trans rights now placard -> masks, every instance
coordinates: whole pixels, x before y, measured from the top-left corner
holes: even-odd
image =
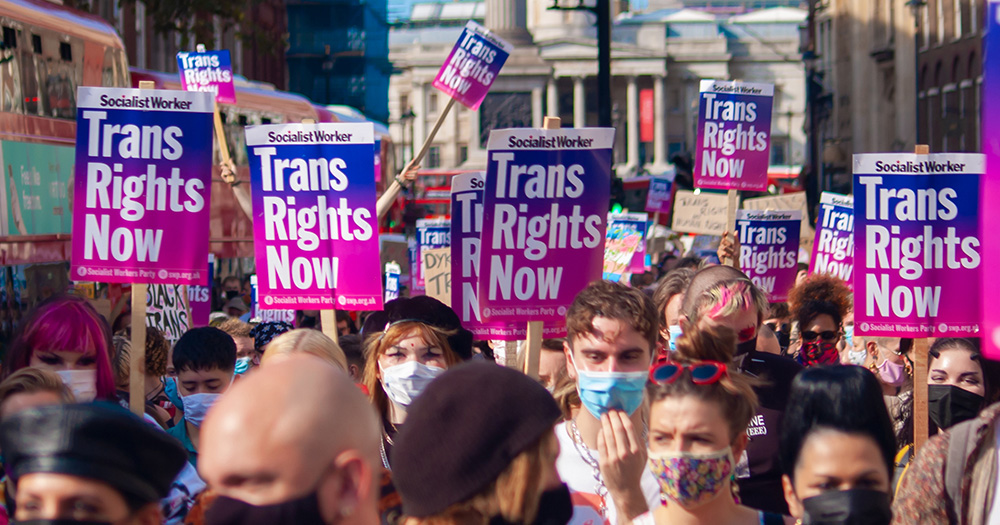
[[[828,274],[838,277],[846,282],[853,289],[854,267],[854,196],[822,192],[813,250],[811,255],[809,273]]]
[[[566,310],[576,295],[592,281],[601,278],[610,188],[611,160],[614,130],[606,128],[552,130],[516,129],[492,131],[488,143],[487,175],[484,192],[484,213],[481,240],[479,295],[482,319],[489,322],[539,321],[563,327]]]
[[[767,187],[773,94],[774,89],[772,84],[729,81],[701,80],[694,180],[695,186],[701,188],[765,191]]]
[[[890,337],[975,336],[979,327],[979,304],[972,296],[981,292],[982,270],[981,234],[978,221],[980,179],[985,167],[984,155],[976,154],[866,154],[854,156],[855,265],[855,326],[859,334]]]
[[[772,211],[738,210],[736,225],[740,242],[739,265],[753,283],[766,293],[770,302],[781,302],[787,300],[788,291],[794,286],[797,270],[797,266],[801,217],[801,211]]]
[[[80,87],[77,96],[77,134],[74,173],[74,197],[71,271],[74,279],[118,283],[207,284],[206,262],[208,258],[210,184],[212,169],[212,122],[213,102],[211,94],[181,91]]]
[[[328,309],[375,310],[383,308],[372,152],[374,131],[371,123],[324,123],[251,126],[245,129],[251,171],[255,254],[258,271],[258,306],[263,309]]]
[[[208,92],[214,94],[216,102],[235,104],[236,100],[234,79],[231,65],[230,52],[225,50],[202,52],[178,52],[177,57],[178,65],[182,86],[186,91],[195,91]]]
[[[981,211],[980,215],[982,231],[987,231],[1000,225],[1000,182],[1000,100],[996,95],[1000,89],[1000,0],[989,0],[988,12],[983,41],[983,82],[982,93],[989,95],[982,97],[981,122],[982,129],[981,150],[986,154],[987,174],[982,178],[980,201]],[[983,272],[983,286],[980,300],[985,333],[982,339],[985,356],[1000,361],[1000,306],[996,299],[1000,294],[1000,272]],[[991,268],[1000,268],[1000,237],[993,235],[982,238],[984,267]]]
[[[469,21],[433,82],[433,86],[472,110],[478,109],[509,55],[514,50],[511,45],[474,21]]]

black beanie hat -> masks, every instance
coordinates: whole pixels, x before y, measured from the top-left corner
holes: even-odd
[[[454,310],[435,298],[427,296],[417,296],[410,298],[399,298],[386,303],[383,311],[371,314],[366,320],[361,331],[362,337],[367,338],[370,334],[384,331],[390,325],[405,322],[417,322],[436,327],[446,331],[457,331],[448,338],[449,347],[463,360],[469,360],[472,356],[473,334],[461,326],[461,322]]]
[[[405,515],[420,518],[439,514],[451,505],[467,500],[493,483],[516,457],[550,432],[561,415],[560,409],[548,391],[538,383],[520,372],[486,362],[469,362],[451,368],[432,381],[409,408],[406,421],[396,438],[392,451],[393,481],[401,497]]]

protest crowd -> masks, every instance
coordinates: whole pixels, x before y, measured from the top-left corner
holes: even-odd
[[[81,293],[51,293],[20,319],[0,358],[0,525],[616,525],[939,524],[1000,525],[1000,363],[1000,310],[984,307],[1000,247],[981,218],[980,183],[987,187],[986,155],[961,153],[867,154],[854,156],[853,195],[822,192],[810,210],[804,192],[770,195],[766,176],[775,85],[702,79],[697,153],[687,173],[651,177],[644,212],[612,208],[614,128],[561,128],[558,118],[546,117],[542,128],[489,129],[483,170],[452,177],[448,216],[418,219],[402,260],[385,256],[382,221],[416,174],[429,142],[398,174],[376,175],[377,140],[371,122],[271,122],[242,128],[249,183],[241,187],[224,140],[217,146],[222,96],[234,97],[228,51],[181,52],[179,66],[208,83],[183,89],[78,87],[69,279],[118,298],[113,316]],[[513,46],[470,20],[433,85],[450,98],[433,132],[456,102],[477,110]],[[252,270],[232,272],[209,255],[214,168],[252,225]]]

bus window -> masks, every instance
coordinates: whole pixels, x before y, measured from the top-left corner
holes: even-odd
[[[21,93],[21,84],[19,63],[17,55],[17,41],[15,29],[6,25],[2,27],[3,39],[0,43],[0,111],[4,112],[21,113],[23,109],[23,101]]]
[[[20,51],[22,78],[22,89],[25,112],[30,115],[46,116],[43,92],[39,87],[36,64],[36,57],[41,58],[35,50],[41,50],[41,41],[39,35],[29,35],[27,46],[21,46]]]
[[[102,86],[107,87],[130,87],[131,85],[127,65],[125,59],[124,51],[120,49],[106,48],[104,58],[102,69]]]

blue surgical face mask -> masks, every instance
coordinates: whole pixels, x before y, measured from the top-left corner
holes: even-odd
[[[679,338],[682,334],[682,328],[678,325],[668,325],[669,337],[669,350],[672,355],[676,351],[676,343]]]
[[[646,370],[635,372],[598,372],[581,370],[577,368],[577,384],[582,404],[595,418],[600,419],[602,415],[610,410],[619,409],[631,415],[641,406],[648,374]]]
[[[249,370],[251,366],[251,362],[252,358],[249,356],[237,358],[235,365],[234,371],[236,375],[241,375],[245,373]]]
[[[843,328],[844,339],[847,347],[852,349],[853,345],[853,339],[854,325],[848,325]]]

